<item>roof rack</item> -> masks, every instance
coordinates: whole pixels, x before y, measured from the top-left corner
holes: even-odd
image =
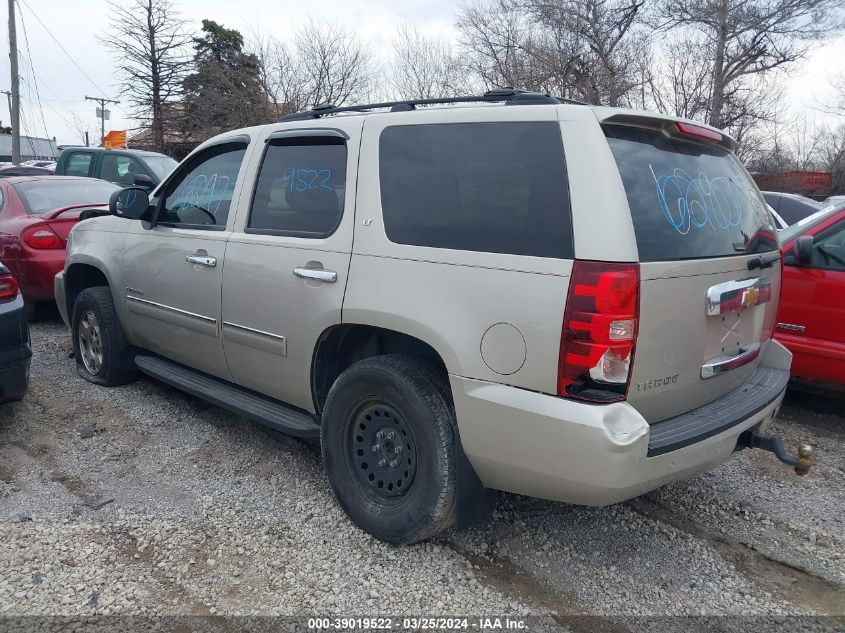
[[[503,87],[488,91],[480,96],[468,96],[422,99],[417,99],[351,106],[338,107],[331,104],[321,104],[308,111],[297,112],[280,117],[279,122],[315,119],[325,116],[348,112],[363,113],[378,109],[390,109],[391,112],[416,110],[417,106],[442,105],[447,104],[491,102],[504,102],[508,105],[551,104],[570,103],[582,105],[586,105],[584,102],[568,99],[554,97],[548,94],[518,89],[511,87]]]

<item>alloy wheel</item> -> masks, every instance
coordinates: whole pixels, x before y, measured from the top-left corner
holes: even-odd
[[[97,375],[102,368],[103,360],[103,347],[101,329],[97,318],[93,311],[89,310],[85,310],[82,314],[79,321],[78,332],[79,349],[83,364],[88,372],[93,375]]]

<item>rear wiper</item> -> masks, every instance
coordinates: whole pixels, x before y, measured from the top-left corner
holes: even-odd
[[[774,263],[780,261],[780,252],[776,252],[770,254],[758,256],[748,260],[747,265],[748,269],[751,270],[773,267]]]

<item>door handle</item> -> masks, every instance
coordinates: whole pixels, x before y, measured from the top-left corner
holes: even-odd
[[[314,269],[298,267],[294,269],[293,274],[296,276],[307,279],[312,279],[334,284],[337,280],[337,272],[321,269]]]
[[[215,267],[217,262],[217,258],[205,255],[190,255],[186,257],[186,261],[191,264],[208,267]]]

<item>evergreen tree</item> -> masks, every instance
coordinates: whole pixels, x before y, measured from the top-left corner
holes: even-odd
[[[185,106],[184,123],[185,131],[195,138],[204,139],[224,131],[267,122],[269,108],[261,87],[259,61],[255,55],[243,51],[243,36],[236,30],[226,28],[211,20],[202,20],[202,36],[194,38],[194,71],[184,79]]]

